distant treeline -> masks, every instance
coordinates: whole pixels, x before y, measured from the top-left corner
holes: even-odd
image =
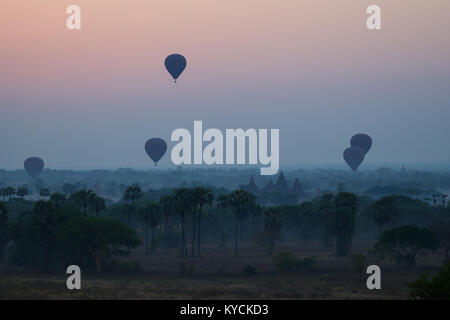
[[[30,180],[24,170],[18,170],[12,171],[0,170],[0,188],[11,186],[15,188],[26,187],[29,191],[27,198],[36,199],[41,189],[47,189],[52,193],[59,192],[67,195],[85,189],[92,189],[101,196],[115,201],[119,199],[129,185],[136,183],[140,185],[143,190],[150,190],[171,189],[181,187],[189,188],[203,186],[210,186],[217,189],[224,189],[231,191],[244,186],[258,197],[267,201],[266,205],[273,204],[293,204],[297,200],[313,199],[319,194],[344,190],[376,198],[388,195],[402,195],[422,199],[440,191],[446,194],[450,187],[450,171],[423,171],[402,169],[394,170],[387,168],[380,168],[376,170],[363,170],[354,174],[348,170],[322,169],[307,170],[303,169],[295,169],[282,171],[276,176],[261,176],[257,168],[243,169],[203,168],[189,169],[179,168],[170,170],[164,169],[142,171],[129,169],[78,171],[45,169],[38,178]],[[272,195],[273,199],[267,199],[264,194]],[[274,191],[278,191],[282,195],[274,196]],[[290,191],[291,195],[286,195],[286,189]]]

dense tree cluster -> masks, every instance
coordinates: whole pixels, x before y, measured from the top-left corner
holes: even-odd
[[[122,200],[112,203],[99,196],[99,191],[80,189],[73,185],[64,184],[61,192],[52,193],[47,189],[41,187],[38,198],[26,199],[30,192],[24,187],[5,187],[0,195],[5,202],[0,202],[0,255],[6,257],[8,262],[21,266],[50,271],[62,270],[67,263],[75,263],[102,272],[110,268],[115,256],[127,254],[142,243],[145,255],[167,248],[177,248],[181,258],[194,258],[201,257],[203,246],[233,246],[234,255],[238,256],[241,245],[258,244],[269,256],[277,250],[277,244],[282,241],[289,243],[314,241],[322,243],[326,247],[334,247],[336,256],[349,256],[352,252],[352,244],[355,238],[378,240],[372,251],[382,257],[391,257],[402,263],[414,266],[416,256],[420,251],[444,248],[448,261],[449,242],[449,210],[445,206],[402,196],[385,196],[377,200],[345,191],[345,186],[341,184],[337,192],[319,192],[315,198],[291,204],[273,205],[259,199],[270,192],[300,195],[303,191],[297,182],[291,190],[282,174],[275,183],[262,190],[257,187],[252,177],[249,184],[233,191],[202,186],[143,191],[137,183],[122,187]]]

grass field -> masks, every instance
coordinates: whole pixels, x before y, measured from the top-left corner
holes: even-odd
[[[264,254],[259,248],[251,246],[243,247],[239,257],[233,257],[232,248],[217,249],[205,247],[202,258],[184,259],[178,258],[176,249],[145,256],[140,252],[135,252],[127,260],[138,261],[143,270],[133,275],[110,275],[82,274],[82,290],[69,291],[66,287],[66,275],[52,275],[28,273],[2,265],[0,281],[0,299],[408,299],[407,283],[415,280],[421,272],[435,271],[443,257],[440,252],[418,257],[416,267],[409,269],[399,266],[388,260],[377,261],[375,257],[368,256],[368,264],[378,264],[381,268],[382,290],[368,290],[366,286],[366,274],[360,276],[353,271],[351,257],[341,258],[334,256],[333,250],[324,248],[319,245],[281,246],[277,251],[290,251],[300,257],[317,256],[316,265],[293,273],[288,273],[280,271],[270,257]],[[367,253],[370,244],[354,244],[353,252]],[[256,269],[258,274],[254,276],[246,276],[242,270],[247,264]]]

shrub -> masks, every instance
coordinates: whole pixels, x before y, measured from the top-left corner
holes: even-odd
[[[447,263],[440,268],[437,273],[433,278],[423,274],[415,282],[407,285],[411,288],[410,294],[410,298],[419,300],[450,300],[450,263]]]
[[[318,257],[313,256],[309,256],[298,260],[298,267],[305,268],[314,266],[316,262],[317,258]]]
[[[273,256],[273,260],[281,271],[294,271],[297,267],[298,263],[298,259],[293,253],[289,252],[281,252]]]
[[[313,256],[307,257],[300,259],[290,252],[281,252],[273,256],[273,260],[276,264],[280,270],[289,272],[291,271],[295,271],[301,268],[305,268],[314,266],[317,258]]]

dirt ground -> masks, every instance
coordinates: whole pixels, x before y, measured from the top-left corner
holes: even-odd
[[[368,264],[378,264],[381,269],[381,290],[368,290],[366,286],[367,275],[360,276],[353,271],[351,257],[344,258],[336,257],[333,250],[316,245],[287,246],[279,247],[276,251],[291,251],[299,257],[316,256],[316,265],[299,271],[287,273],[280,271],[270,256],[265,255],[259,248],[252,246],[242,247],[238,257],[233,257],[233,248],[205,247],[201,258],[180,259],[177,250],[167,250],[149,255],[145,255],[139,251],[126,259],[130,261],[138,261],[143,270],[133,275],[110,275],[82,274],[82,290],[69,291],[66,287],[66,275],[51,275],[28,273],[2,265],[0,276],[0,299],[407,299],[409,290],[407,283],[414,281],[423,272],[432,272],[436,270],[444,256],[441,252],[418,256],[416,267],[409,269],[399,266],[388,260],[377,261],[375,257],[366,254],[371,244],[357,242],[353,247],[353,253],[363,253],[367,255]],[[246,266],[251,266],[257,271],[257,275],[251,276],[245,275],[242,269]]]

